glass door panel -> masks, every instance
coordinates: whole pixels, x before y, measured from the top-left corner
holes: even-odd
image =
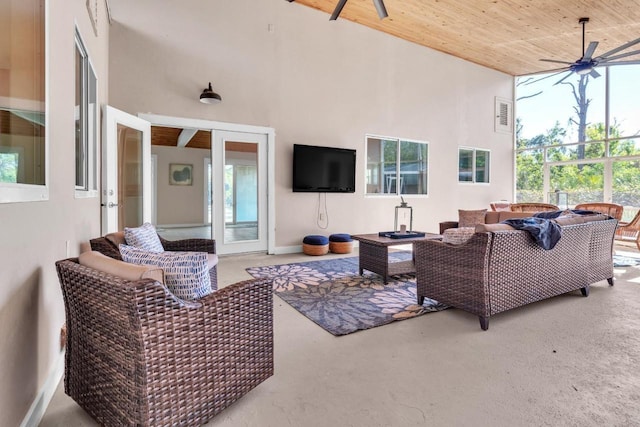
[[[549,189],[563,191],[568,193],[568,203],[571,208],[579,203],[594,202],[600,202],[604,201],[604,162],[597,163],[580,163],[560,165],[549,165]]]
[[[220,163],[213,161],[213,223],[213,235],[216,240],[217,252],[221,254],[236,253],[267,250],[268,245],[267,224],[268,209],[267,202],[267,135],[243,132],[223,131],[215,131],[212,159],[221,159]]]
[[[224,236],[225,242],[232,242],[258,240],[258,177],[257,173],[258,157],[258,143],[253,143],[230,141],[225,141],[225,172],[224,176],[225,208],[225,226]]]
[[[142,171],[143,167],[142,156],[142,132],[120,124],[118,126],[118,170],[123,172],[119,175],[123,178],[119,181],[118,196],[118,221],[121,228],[128,227],[137,227],[143,223],[143,192]]]
[[[614,161],[612,167],[612,202],[620,204],[624,207],[622,221],[629,222],[635,215],[640,207],[640,188],[638,184],[640,181],[640,159],[625,161]]]

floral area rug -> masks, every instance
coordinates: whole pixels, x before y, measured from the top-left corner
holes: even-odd
[[[363,277],[358,275],[358,257],[336,259],[260,267],[247,268],[247,272],[254,277],[268,277],[273,279],[274,293],[301,313],[332,334],[338,336],[387,324],[396,321],[415,317],[428,313],[442,310],[448,307],[426,297],[422,306],[417,305],[415,277],[408,275],[392,277],[385,286],[381,276],[365,270]],[[397,261],[410,259],[411,253],[397,252],[389,255],[391,259]]]
[[[640,255],[636,254],[624,252],[620,252],[613,255],[613,259],[614,267],[628,267],[640,265]]]

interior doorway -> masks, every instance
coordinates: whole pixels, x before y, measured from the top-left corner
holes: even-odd
[[[275,246],[273,229],[275,208],[268,201],[269,188],[273,186],[273,156],[269,146],[273,143],[275,131],[271,128],[144,114],[139,116],[151,123],[151,149],[157,160],[156,183],[156,226],[160,235],[168,239],[187,238],[215,238],[218,254],[226,254],[265,251],[272,254]],[[184,185],[171,184],[172,176],[176,169],[191,176]]]

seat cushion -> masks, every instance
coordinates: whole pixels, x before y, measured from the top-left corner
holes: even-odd
[[[351,242],[352,240],[350,234],[337,233],[335,234],[331,234],[329,237],[329,242]]]
[[[304,245],[305,244],[312,245],[328,245],[329,241],[329,240],[326,236],[318,235],[307,235],[303,240]]]
[[[179,252],[175,251],[155,252],[142,250],[128,245],[120,245],[120,250],[123,260],[135,264],[157,266],[164,271],[166,286],[176,297],[187,300],[195,300],[204,297],[212,292],[208,263],[208,254],[204,252]]]
[[[144,223],[142,226],[133,228],[125,227],[124,231],[124,235],[127,245],[150,252],[163,252],[164,249],[154,226],[150,223]]]
[[[89,250],[80,254],[79,259],[79,264],[132,281],[141,279],[150,278],[164,284],[164,273],[162,269],[156,266],[138,265],[129,263],[114,259],[96,251]]]
[[[475,233],[475,227],[463,227],[461,228],[451,228],[444,231],[442,241],[443,243],[460,244],[466,243]]]

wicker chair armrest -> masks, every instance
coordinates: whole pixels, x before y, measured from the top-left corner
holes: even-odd
[[[163,247],[167,251],[190,251],[199,252],[216,253],[215,240],[213,239],[208,239],[196,238],[177,240],[167,240],[159,236]]]
[[[442,303],[462,309],[481,316],[486,316],[490,311],[488,280],[489,249],[493,233],[476,233],[465,243],[457,245],[430,240],[414,242],[417,287],[418,295],[434,299]]]
[[[444,222],[440,222],[439,225],[439,230],[440,230],[439,234],[443,234],[446,229],[453,228],[457,228],[459,223],[457,222],[459,221],[446,221]]]

